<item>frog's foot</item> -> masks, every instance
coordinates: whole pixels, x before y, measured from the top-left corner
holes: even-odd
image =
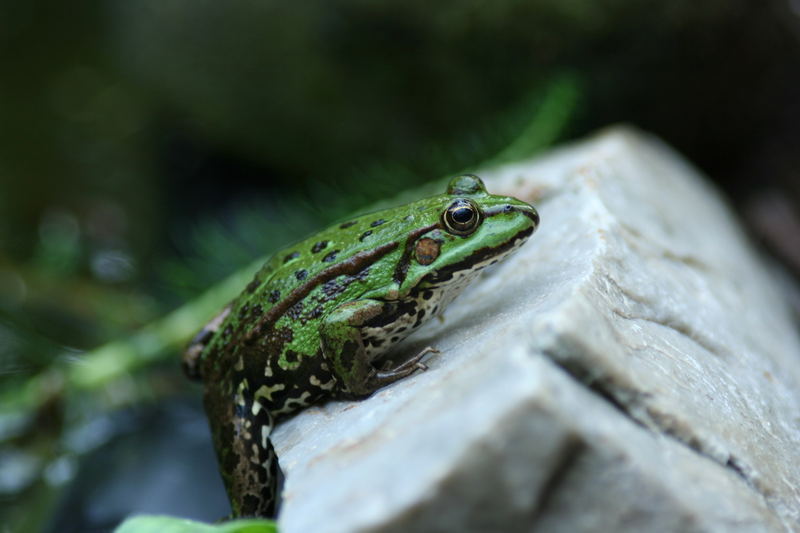
[[[388,370],[375,371],[369,378],[369,384],[379,388],[387,385],[405,377],[413,373],[417,370],[427,370],[429,367],[420,361],[430,353],[441,353],[438,349],[428,346],[413,357],[393,368]]]
[[[428,346],[422,350],[419,354],[395,367],[393,360],[385,360],[379,371],[386,372],[400,371],[409,366],[413,366],[417,369],[423,370],[423,371],[428,369],[427,365],[426,365],[420,361],[426,355],[430,353],[438,354],[442,352],[435,348]]]
[[[415,369],[425,370],[429,369],[426,365],[420,361],[428,354],[440,354],[441,351],[428,345],[416,355],[393,369],[395,371],[401,371],[411,367]]]

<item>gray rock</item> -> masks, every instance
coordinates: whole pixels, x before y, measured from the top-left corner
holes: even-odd
[[[273,437],[286,478],[281,532],[536,531],[800,531],[800,340],[772,268],[755,254],[728,207],[695,170],[655,139],[621,127],[537,159],[483,172],[489,189],[530,200],[539,208],[543,224],[527,245],[468,289],[445,313],[445,321],[430,324],[401,346],[406,355],[431,344],[443,351],[429,360],[429,370],[397,383],[360,402],[333,402],[304,412],[278,427]]]

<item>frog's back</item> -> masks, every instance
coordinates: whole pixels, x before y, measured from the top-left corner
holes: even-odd
[[[365,270],[369,271],[370,284],[389,282],[390,270],[372,268],[378,260],[386,258],[385,263],[391,263],[390,254],[398,251],[399,243],[414,226],[417,217],[409,213],[409,205],[363,215],[334,225],[278,252],[263,267],[233,304],[232,311],[244,324],[253,328],[249,334],[256,336],[258,332],[287,318],[300,322],[301,326],[317,319],[319,315],[337,302],[350,297],[357,297],[360,284],[362,293],[367,280]]]

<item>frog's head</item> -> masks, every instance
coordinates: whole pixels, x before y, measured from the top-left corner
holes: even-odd
[[[493,195],[488,193],[481,179],[473,175],[464,175],[453,178],[449,183],[446,193],[434,198],[429,207],[431,217],[438,216],[438,223],[419,235],[408,249],[406,281],[414,286],[422,280],[423,286],[430,285],[440,286],[453,283],[460,285],[464,284],[480,270],[501,260],[519,248],[535,231],[539,223],[538,212],[530,205],[512,197]]]

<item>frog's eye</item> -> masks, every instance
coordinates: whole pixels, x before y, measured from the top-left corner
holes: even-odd
[[[477,205],[469,199],[458,199],[451,204],[445,211],[443,215],[443,220],[446,230],[450,233],[457,235],[467,235],[473,232],[477,228],[481,221],[481,213]]]

